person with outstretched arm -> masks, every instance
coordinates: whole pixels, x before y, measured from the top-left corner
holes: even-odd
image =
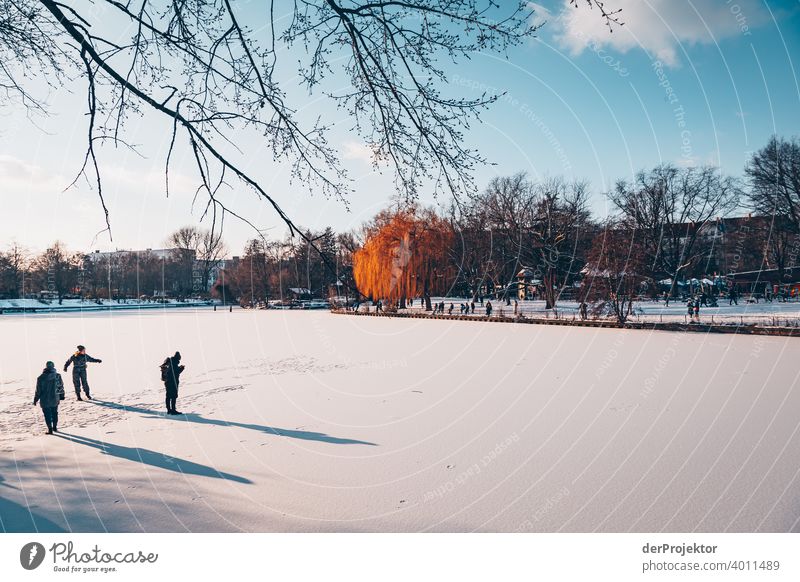
[[[64,366],[64,372],[67,372],[70,365],[73,365],[72,378],[77,398],[77,400],[82,400],[81,395],[81,385],[88,400],[91,400],[90,389],[87,380],[87,363],[101,363],[103,360],[94,358],[87,354],[84,346],[78,344],[77,349],[78,351],[67,360]]]
[[[172,415],[182,414],[176,410],[176,403],[178,395],[178,391],[180,375],[186,367],[180,364],[181,358],[181,353],[176,351],[174,356],[166,358],[164,362],[161,366],[161,378],[164,383],[166,391],[166,402],[167,414]]]
[[[52,434],[58,430],[58,408],[60,401],[64,399],[64,387],[62,377],[57,373],[53,361],[48,361],[41,375],[37,378],[36,389],[33,404],[39,403],[42,409],[45,420],[48,435]]]

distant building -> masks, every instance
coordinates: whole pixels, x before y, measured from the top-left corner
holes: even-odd
[[[310,300],[312,297],[312,293],[310,289],[304,288],[293,287],[288,289],[288,295],[290,299],[303,300]]]

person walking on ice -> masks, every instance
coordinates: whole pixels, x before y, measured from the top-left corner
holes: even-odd
[[[172,415],[182,414],[176,410],[176,403],[178,395],[179,379],[180,375],[184,370],[186,366],[180,365],[181,357],[181,353],[176,351],[174,356],[166,358],[164,362],[161,366],[161,378],[164,383],[166,391],[166,402],[167,414]]]
[[[60,401],[65,397],[63,381],[59,373],[58,374],[52,361],[48,361],[41,375],[37,378],[36,389],[33,404],[39,403],[42,409],[47,429],[47,434],[52,434],[57,431],[58,419],[58,408]]]
[[[101,363],[103,360],[94,358],[87,354],[84,346],[78,344],[77,349],[78,351],[67,360],[64,366],[64,372],[67,372],[70,365],[73,364],[72,378],[77,398],[81,402],[81,385],[88,400],[91,400],[90,389],[87,380],[87,363]]]

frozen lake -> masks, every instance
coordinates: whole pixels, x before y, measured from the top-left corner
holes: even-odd
[[[800,531],[799,339],[777,337],[714,335],[332,315],[326,312],[190,310],[0,317],[0,526],[11,531]],[[79,342],[104,363],[90,365],[89,376],[95,402],[77,402],[67,373],[67,399],[60,408],[62,436],[45,436],[40,408],[32,406],[34,381],[48,358],[60,368]],[[186,365],[178,407],[186,416],[165,417],[158,364],[179,349]]]

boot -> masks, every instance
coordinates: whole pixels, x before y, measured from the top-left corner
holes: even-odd
[[[86,393],[86,399],[88,400],[92,400],[92,398],[89,393]]]
[[[80,394],[78,392],[77,397],[78,402],[83,400]]]
[[[45,434],[52,435],[53,433],[53,429],[48,427],[47,433]]]

